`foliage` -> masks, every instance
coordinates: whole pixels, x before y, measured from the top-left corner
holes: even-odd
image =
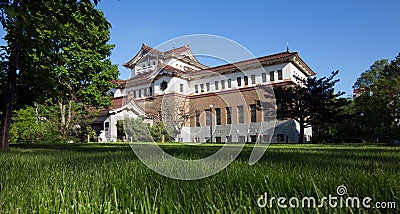
[[[4,38],[6,45],[1,47],[2,59],[6,82],[1,84],[8,89],[2,91],[4,100],[2,104],[2,112],[0,126],[0,150],[8,150],[8,138],[15,95],[18,91],[17,106],[21,107],[25,104],[32,105],[34,100],[40,102],[40,97],[46,99],[50,97],[55,98],[59,95],[63,102],[58,102],[62,114],[66,110],[69,119],[71,108],[71,101],[85,103],[89,100],[93,102],[95,106],[104,104],[103,100],[103,90],[107,91],[108,83],[104,83],[112,74],[117,73],[115,67],[111,66],[107,58],[111,47],[103,44],[109,37],[109,25],[102,14],[93,6],[99,1],[81,0],[33,0],[2,0],[0,4],[0,21],[6,34]],[[81,94],[82,100],[76,99],[63,100],[62,98],[74,96],[71,92],[77,84],[89,84],[86,91],[78,87],[79,92],[74,92]],[[113,70],[108,76],[100,73],[102,66],[106,66],[105,70]],[[57,86],[63,87],[67,86],[70,91],[61,91]],[[91,75],[94,69],[101,74],[95,76]],[[64,135],[70,127],[66,124]],[[57,94],[53,92],[58,90],[61,94]],[[69,68],[67,74],[65,68]],[[69,52],[68,48],[74,50]],[[71,73],[68,72],[71,67]],[[86,68],[88,73],[86,76]],[[76,69],[78,67],[82,70]]]
[[[157,142],[161,142],[162,140],[163,135],[164,137],[164,141],[166,142],[170,142],[174,141],[174,139],[166,128],[163,122],[161,121],[160,121],[155,125],[153,125],[150,129],[151,135],[154,141]]]
[[[73,130],[74,132],[74,133],[72,136],[74,140],[75,138],[74,142],[78,142],[83,143],[90,141],[88,142],[97,142],[97,135],[90,125],[84,124],[86,125],[80,126],[75,126]],[[89,140],[88,138],[89,136]]]
[[[249,166],[248,160],[253,148],[246,146],[240,156],[228,167],[217,174],[204,179],[192,181],[180,181],[164,177],[150,170],[136,158],[129,145],[119,144],[50,144],[46,145],[23,145],[12,147],[10,153],[0,155],[0,183],[1,213],[30,213],[34,212],[81,213],[292,213],[400,213],[398,197],[400,193],[399,177],[400,173],[400,147],[332,145],[269,145],[264,156],[257,164]],[[368,197],[372,198],[371,203],[396,201],[396,209],[356,208],[337,207],[332,209],[326,202],[322,208],[292,208],[281,209],[276,205],[270,208],[258,208],[257,199],[266,192],[269,197],[298,197],[316,197],[320,203],[323,197],[337,197],[336,188],[341,185],[348,187],[346,196],[363,198]],[[195,146],[162,144],[161,148],[170,154],[185,159],[197,159],[213,154],[219,150],[220,146]]]
[[[37,108],[26,106],[28,107],[15,111],[12,120],[11,131],[11,142],[16,143],[27,143],[50,142],[57,142],[60,138],[57,129],[53,123],[46,117],[42,114],[44,113],[40,111],[39,105]]]
[[[338,119],[345,106],[348,105],[349,101],[343,98],[339,98],[345,93],[339,92],[335,93],[334,86],[339,80],[334,78],[339,72],[335,71],[328,77],[317,78],[315,77],[304,80],[296,77],[300,83],[295,85],[276,87],[274,89],[276,100],[278,107],[277,114],[277,118],[282,119],[293,119],[300,124],[300,132],[299,143],[303,143],[304,137],[304,129],[308,127],[329,123]]]
[[[371,65],[369,69],[362,73],[355,83],[354,82],[353,88],[357,90],[364,90],[370,88],[370,87],[375,85],[379,78],[381,73],[385,67],[389,64],[387,59],[383,59],[375,61],[373,65]]]
[[[364,72],[354,86],[357,86],[360,81],[365,82],[364,77],[373,75],[377,77],[369,86],[359,91],[355,98],[354,110],[357,114],[356,115],[359,119],[360,135],[364,140],[372,142],[383,142],[387,143],[391,141],[400,139],[400,126],[399,128],[400,115],[400,54],[389,63],[391,64],[379,62],[387,62],[387,60],[381,60],[372,65],[370,70]],[[375,65],[378,63],[379,66]]]
[[[142,119],[138,118],[137,119],[133,118],[125,118],[124,121],[124,129],[129,139],[132,137],[132,141],[135,142],[151,142],[152,140],[151,134],[150,134],[149,130],[150,128],[148,124],[144,123]]]

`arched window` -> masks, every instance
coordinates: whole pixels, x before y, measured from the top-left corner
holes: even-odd
[[[168,85],[169,84],[165,81],[163,81],[160,86],[160,90],[163,91],[167,89]]]

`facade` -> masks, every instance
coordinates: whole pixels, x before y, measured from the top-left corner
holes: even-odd
[[[191,51],[189,45],[162,52],[143,44],[139,52],[129,61],[123,65],[131,71],[131,77],[127,80],[116,80],[117,87],[111,91],[114,95],[112,107],[102,112],[94,125],[97,130],[101,131],[103,141],[115,141],[118,137],[116,125],[118,120],[122,120],[127,117],[132,118],[142,118],[146,123],[154,124],[161,120],[172,128],[177,141],[186,142],[265,142],[297,142],[299,135],[299,125],[294,120],[276,121],[273,113],[265,106],[273,106],[274,111],[276,107],[269,96],[268,89],[277,86],[297,84],[297,80],[294,76],[305,78],[316,74],[299,56],[298,53],[289,51],[219,66],[211,67],[204,65],[198,61]],[[310,141],[311,133],[311,128],[305,129],[306,141]]]

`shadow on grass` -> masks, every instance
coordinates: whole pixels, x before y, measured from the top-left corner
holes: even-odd
[[[400,152],[400,148],[376,147],[369,147],[334,145],[316,145],[304,146],[291,144],[287,145],[282,144],[280,145],[273,145],[269,147],[262,158],[257,164],[282,165],[301,167],[318,167],[322,168],[343,167],[348,167],[368,171],[384,166],[388,170],[400,170]],[[83,165],[87,164],[137,160],[137,158],[128,144],[122,144],[109,143],[105,144],[15,144],[11,145],[12,153],[29,154],[54,158],[55,161],[60,161],[64,164],[78,164]],[[181,157],[189,159],[200,159],[211,155],[218,151],[219,146],[195,146],[171,144],[159,145],[167,153],[176,157]],[[247,163],[253,148],[250,146],[246,146],[236,160]]]

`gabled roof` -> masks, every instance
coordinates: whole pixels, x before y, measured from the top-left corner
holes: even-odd
[[[168,65],[163,64],[159,64],[154,70],[153,72],[145,73],[141,73],[127,80],[129,85],[135,84],[138,82],[142,83],[144,82],[153,80],[156,77],[160,75],[183,76],[182,75],[186,74],[186,72]]]
[[[124,110],[128,110],[131,111],[139,117],[144,118],[146,118],[147,115],[146,114],[132,99],[130,100],[129,101],[127,97],[121,97],[122,100],[125,100],[120,103],[122,104],[118,107],[119,106],[116,106],[111,110],[108,112],[112,114],[120,112]],[[125,103],[127,104],[124,104]]]
[[[124,96],[125,97],[120,97],[112,98],[111,101],[112,105],[109,108],[103,109],[99,112],[99,116],[117,113],[124,110],[129,110],[136,114],[138,116],[144,118],[148,117],[147,116],[146,112],[141,109],[132,99],[128,99],[128,97]]]
[[[147,54],[156,55],[158,56],[163,55],[161,56],[175,55],[173,54],[184,56],[185,59],[191,61],[201,67],[205,68],[209,66],[202,65],[196,58],[191,51],[189,46],[188,44],[184,46],[176,48],[166,51],[163,52],[146,45],[147,44],[142,44],[141,48],[137,54],[129,61],[127,62],[122,65],[128,68],[133,68],[138,62],[141,58]]]

